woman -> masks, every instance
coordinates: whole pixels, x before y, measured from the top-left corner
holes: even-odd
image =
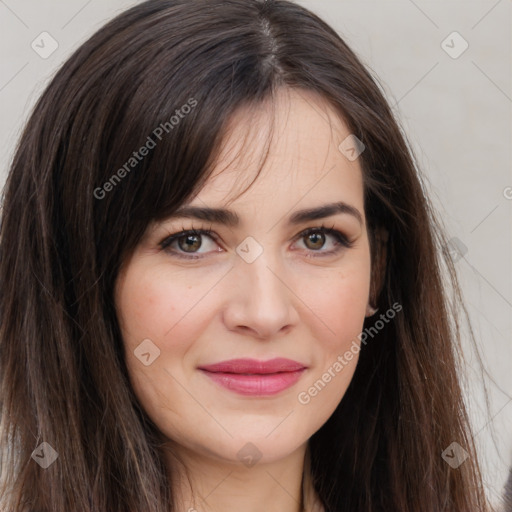
[[[0,345],[4,506],[11,511],[293,511],[463,511],[488,510],[457,376],[459,334],[455,306],[461,297],[443,234],[421,186],[409,148],[378,86],[351,50],[330,27],[307,10],[288,1],[151,0],[126,11],[97,32],[63,65],[37,104],[20,141],[6,185],[0,241]],[[450,301],[443,273],[452,280],[455,301]]]

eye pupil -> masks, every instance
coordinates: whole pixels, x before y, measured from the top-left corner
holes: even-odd
[[[181,238],[180,241],[185,239],[185,244],[183,244],[179,243],[181,249],[185,250],[185,252],[193,252],[201,247],[200,235],[188,235],[186,236]],[[195,244],[196,246],[193,245]]]
[[[321,244],[317,244],[313,247],[310,248],[314,249],[318,249],[322,247],[324,243],[325,239],[325,235],[322,233],[315,232],[317,233],[312,233],[308,235],[307,236],[307,240],[310,241],[312,240],[314,245],[315,244],[315,240]]]

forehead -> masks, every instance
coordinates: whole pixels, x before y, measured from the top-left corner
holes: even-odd
[[[359,208],[363,207],[363,189],[362,172],[359,160],[349,160],[337,147],[350,135],[350,131],[340,116],[326,100],[314,92],[283,88],[278,91],[274,98],[258,105],[249,105],[238,110],[231,118],[226,128],[220,151],[216,157],[210,177],[195,199],[190,204],[199,205],[203,202],[213,205],[227,204],[253,181],[260,170],[259,176],[250,188],[233,202],[242,206],[252,202],[269,205],[285,204],[300,201],[304,204],[342,200],[347,200]]]

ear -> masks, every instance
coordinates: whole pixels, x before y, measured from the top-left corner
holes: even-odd
[[[387,264],[387,244],[389,237],[389,232],[383,227],[379,227],[374,233],[371,245],[371,260],[372,260],[369,304],[367,305],[366,316],[372,316],[377,310],[378,297],[380,296],[385,280]]]

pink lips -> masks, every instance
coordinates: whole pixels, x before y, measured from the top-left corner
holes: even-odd
[[[290,387],[298,381],[307,367],[299,362],[283,358],[276,358],[268,361],[260,361],[252,359],[235,359],[198,367],[207,376],[225,388],[243,395],[262,396],[276,394]]]

